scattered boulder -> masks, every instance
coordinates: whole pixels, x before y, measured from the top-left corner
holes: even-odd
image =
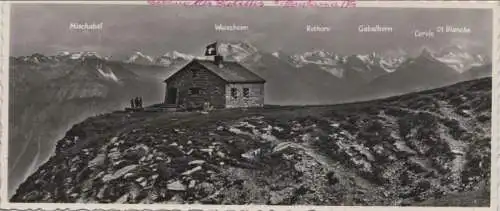
[[[190,175],[198,171],[202,170],[202,167],[200,166],[198,166],[194,168],[182,173],[182,175]]]
[[[186,186],[182,184],[179,180],[173,182],[168,184],[167,187],[168,190],[180,191],[184,191],[186,190]]]
[[[190,165],[201,165],[205,163],[205,161],[203,160],[193,160],[195,161],[191,161],[187,164]]]
[[[188,188],[194,188],[196,184],[196,180],[191,180],[189,183]]]
[[[100,154],[98,154],[93,160],[89,161],[88,167],[91,168],[98,166],[99,166],[103,165],[106,159],[106,154],[102,153]]]
[[[213,194],[216,190],[216,187],[211,183],[207,182],[203,182],[196,186],[198,191],[201,192],[202,195],[209,195]]]
[[[132,165],[121,168],[114,173],[112,174],[108,174],[103,176],[102,179],[103,182],[107,182],[121,177],[127,173],[137,168],[139,166],[137,165]]]
[[[284,189],[279,191],[271,191],[270,194],[269,203],[272,205],[286,204],[287,202],[285,201],[291,198],[292,198],[295,192],[295,189],[292,187],[288,187]]]
[[[258,149],[252,150],[243,154],[241,154],[241,157],[251,161],[259,160],[257,159],[260,157],[261,153],[261,149],[260,148]]]

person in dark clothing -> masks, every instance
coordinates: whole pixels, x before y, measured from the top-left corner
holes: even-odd
[[[132,99],[130,100],[131,108],[135,108],[134,101],[134,99]]]
[[[136,108],[139,108],[140,104],[139,106],[140,101],[139,103],[139,97],[136,97],[135,100],[135,104]]]
[[[143,108],[143,100],[141,96],[139,99],[139,104],[140,108]]]

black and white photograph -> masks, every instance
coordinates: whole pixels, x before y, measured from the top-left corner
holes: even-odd
[[[259,7],[195,7],[177,5],[69,4],[13,3],[10,9],[10,41],[8,99],[8,126],[6,172],[8,203],[99,204],[154,204],[354,206],[471,207],[491,207],[492,93],[493,10],[485,8],[424,8],[380,7],[329,8]]]

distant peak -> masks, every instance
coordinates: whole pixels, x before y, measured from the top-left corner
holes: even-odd
[[[70,52],[66,51],[59,51],[59,53],[58,51],[56,55],[59,56],[66,56],[70,55]]]
[[[175,50],[174,51],[165,53],[162,57],[162,58],[179,59],[190,60],[196,58],[192,55],[191,55],[179,52]]]
[[[78,59],[85,59],[89,58],[100,59],[104,59],[96,52],[86,51],[83,51],[79,52],[73,52],[66,55],[71,57],[70,58],[75,60]]]
[[[256,51],[257,49],[253,44],[248,41],[244,40],[234,40],[232,41],[220,41],[219,43],[219,47],[222,47],[227,46],[225,47],[231,49],[234,47],[239,47],[239,48],[251,51]]]
[[[144,54],[140,51],[136,51],[124,62],[129,63],[135,63],[148,64],[153,62],[153,59],[149,56]]]
[[[30,56],[45,56],[43,54],[39,53],[34,53]]]
[[[421,52],[421,55],[432,55],[430,50],[428,48],[424,47]]]
[[[245,40],[228,40],[224,41],[220,41],[219,44],[223,44],[238,45],[246,45],[250,46],[253,45],[249,42]]]
[[[433,54],[428,48],[424,47],[421,52],[420,55],[420,57],[425,58],[434,58]]]

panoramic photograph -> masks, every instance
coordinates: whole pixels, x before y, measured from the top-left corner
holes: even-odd
[[[357,206],[433,206],[490,207],[492,86],[492,9],[398,8],[282,8],[278,7],[234,8],[135,5],[75,4],[12,4],[10,21],[8,176],[8,203],[149,204],[280,205]]]

